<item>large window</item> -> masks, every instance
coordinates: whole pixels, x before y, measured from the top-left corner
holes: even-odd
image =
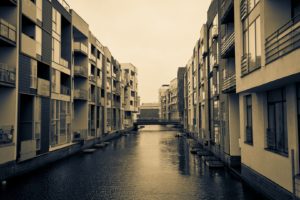
[[[245,125],[246,125],[245,130],[246,131],[245,136],[245,143],[249,144],[253,144],[252,123],[252,97],[251,95],[247,95],[246,97],[245,95],[245,118],[246,116]]]
[[[36,26],[36,31],[35,35],[36,34],[35,38],[36,42],[36,52],[40,57],[42,54],[42,31],[40,27]]]
[[[34,136],[36,143],[36,150],[40,150],[41,146],[41,99],[40,97],[36,97],[35,99],[34,114]]]
[[[252,10],[260,0],[248,0],[248,12],[251,12]]]
[[[247,64],[248,70],[246,71],[250,72],[261,66],[261,30],[260,25],[261,27],[260,21],[260,17],[257,17],[249,26],[248,18],[243,21],[243,54],[246,59],[247,57]]]
[[[52,37],[53,35],[52,42],[52,59],[54,62],[59,64],[61,59],[61,17],[60,13],[53,8],[52,13]]]
[[[270,91],[267,94],[268,116],[267,142],[267,149],[280,153],[284,154],[288,154],[288,144],[287,121],[286,98],[286,94],[285,89],[278,89]]]

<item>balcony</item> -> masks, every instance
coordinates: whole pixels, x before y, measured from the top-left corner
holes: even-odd
[[[50,95],[50,81],[44,79],[38,78],[37,85],[38,83],[37,88],[37,94],[43,96],[49,97]]]
[[[87,90],[79,89],[75,89],[74,92],[74,100],[82,100],[86,101],[88,98],[88,94]]]
[[[6,21],[2,19],[0,19],[0,39],[8,44],[12,45],[16,45],[16,28],[12,25]]]
[[[83,78],[87,78],[88,74],[88,70],[87,67],[79,66],[80,65],[75,65],[74,68],[74,76],[83,77]]]
[[[32,38],[23,33],[22,32],[21,39],[22,43],[21,48],[22,53],[26,54],[34,58],[36,58],[36,41]]]
[[[300,15],[299,15],[294,18],[278,29],[265,40],[266,56],[266,62],[267,64],[272,62],[280,58],[281,57],[286,55],[299,48],[300,48]]]
[[[22,0],[22,13],[26,16],[31,20],[34,22],[36,22],[37,11],[35,3],[34,3],[30,0]]]
[[[71,89],[69,87],[62,85],[61,86],[61,94],[69,96],[71,95]]]
[[[16,74],[15,69],[10,69],[7,64],[4,64],[0,63],[0,84],[4,86],[13,87],[15,87],[16,78]]]
[[[90,55],[90,60],[94,62],[95,64],[97,60],[95,55],[91,54]]]
[[[222,90],[224,93],[235,92],[236,88],[236,78],[235,74],[231,74],[233,75],[230,75],[225,78],[224,77]]]
[[[234,32],[230,34],[229,34],[222,39],[221,48],[221,54],[222,58],[233,57],[234,57],[235,53],[234,51],[235,49],[235,44],[234,46],[235,40],[235,34]]]
[[[233,0],[223,0],[221,6],[221,21],[222,23],[226,23],[230,17],[233,13]]]
[[[89,93],[89,100],[90,102],[94,102],[95,104],[96,100],[96,96],[95,93]]]
[[[60,63],[59,64],[64,67],[67,68],[69,68],[69,62],[66,60],[62,58],[60,58]]]
[[[240,6],[240,12],[241,20],[242,20],[247,16],[248,12],[248,0],[242,0]]]
[[[0,145],[10,144],[13,143],[14,129],[13,125],[9,125],[7,126],[0,126]]]
[[[73,44],[74,52],[77,52],[82,54],[86,56],[88,55],[88,47],[84,44],[80,42],[74,42]]]
[[[97,79],[97,77],[93,75],[89,75],[89,80],[94,83],[96,83]]]

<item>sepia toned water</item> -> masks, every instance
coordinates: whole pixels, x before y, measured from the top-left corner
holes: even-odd
[[[147,200],[199,200],[228,199],[232,200],[237,199],[263,199],[253,191],[231,176],[225,169],[213,170],[208,169],[198,157],[190,154],[188,146],[191,141],[183,138],[175,138],[176,130],[162,126],[147,126],[137,134],[131,134],[118,139],[114,141],[105,149],[100,149],[92,154],[78,154],[26,175],[13,180],[8,181],[6,186],[0,186],[0,200],[7,200],[15,199],[22,200],[85,200],[118,199],[122,200],[126,199]]]

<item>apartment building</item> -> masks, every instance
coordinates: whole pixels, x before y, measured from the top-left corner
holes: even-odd
[[[160,107],[159,103],[142,103],[141,107],[140,105],[140,110],[139,119],[159,119],[159,113]]]
[[[160,115],[159,113],[160,119],[164,120],[168,120],[169,114],[168,116],[169,111],[169,109],[168,111],[169,105],[168,106],[169,99],[168,95],[169,85],[168,84],[162,85],[159,90],[159,97],[160,111]]]
[[[0,165],[7,162],[14,161],[16,157],[17,151],[17,138],[18,126],[17,122],[18,102],[18,89],[19,85],[18,83],[19,65],[18,61],[19,55],[19,47],[18,43],[19,39],[19,13],[20,3],[17,1],[1,1],[0,4],[0,103],[0,108],[1,112],[0,121]]]
[[[0,179],[10,176],[16,173],[21,173],[31,168],[37,167],[76,152],[83,146],[91,145],[108,134],[120,131],[125,128],[132,128],[138,111],[139,101],[137,90],[138,83],[137,76],[137,68],[131,64],[124,64],[123,68],[127,75],[123,77],[121,64],[114,58],[108,48],[102,45],[97,38],[89,29],[89,25],[80,15],[70,8],[64,0],[53,0],[49,1],[39,0],[2,0],[0,4],[0,106],[1,113],[0,122]],[[122,115],[129,121],[123,128]],[[121,100],[125,94],[127,98],[122,108]],[[122,93],[122,85],[127,91]],[[22,165],[22,167],[15,167],[15,165]]]
[[[68,7],[63,7],[59,2],[55,1],[50,2],[38,0],[34,2],[29,0],[19,1],[21,5],[20,18],[20,32],[19,74],[22,74],[19,79],[18,126],[18,136],[17,159],[24,160],[32,158],[40,154],[46,153],[67,144],[71,144],[71,133],[72,129],[71,124],[72,107],[71,92],[72,81],[71,77],[72,45],[72,17]]]
[[[137,119],[137,115],[139,110],[139,102],[140,102],[138,94],[138,82],[137,77],[138,73],[137,69],[133,64],[129,63],[121,63],[121,68],[122,76],[124,79],[123,83],[124,85],[123,91],[124,95],[123,103],[122,108],[123,106],[123,120],[124,128],[128,128],[133,126],[134,121]]]
[[[175,79],[171,80],[169,88],[169,116],[168,118],[173,121],[179,121],[179,117],[178,100],[178,80],[177,78],[173,78]]]
[[[236,89],[239,94],[240,142],[241,151],[242,173],[248,181],[272,197],[276,197],[280,199],[291,199],[294,186],[299,198],[299,190],[298,185],[294,181],[299,182],[297,176],[295,181],[292,168],[295,170],[295,174],[299,174],[299,120],[299,110],[300,106],[299,95],[299,88],[300,67],[298,62],[300,53],[299,46],[299,11],[300,5],[299,1],[287,0],[289,1],[264,1],[260,0],[242,1],[234,0],[234,9],[235,45],[237,50],[235,51],[236,73]],[[270,185],[271,190],[267,190],[265,185]]]
[[[184,67],[179,67],[177,71],[177,99],[179,119],[182,123],[183,122],[184,116],[184,75],[186,68]],[[182,124],[183,126],[183,123]]]

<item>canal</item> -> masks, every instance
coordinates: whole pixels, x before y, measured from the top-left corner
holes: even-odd
[[[131,134],[120,138],[112,142],[107,148],[98,150],[92,154],[86,154],[80,153],[60,161],[21,177],[8,181],[5,186],[0,186],[0,200],[87,200],[118,199],[122,200],[131,199],[141,200],[145,199],[172,200],[202,200],[225,199],[263,199],[263,198],[234,178],[225,169],[211,170],[206,167],[198,157],[190,154],[188,146],[192,142],[188,139],[182,138],[175,138],[176,130],[168,127],[158,126],[147,126],[136,134]]]

